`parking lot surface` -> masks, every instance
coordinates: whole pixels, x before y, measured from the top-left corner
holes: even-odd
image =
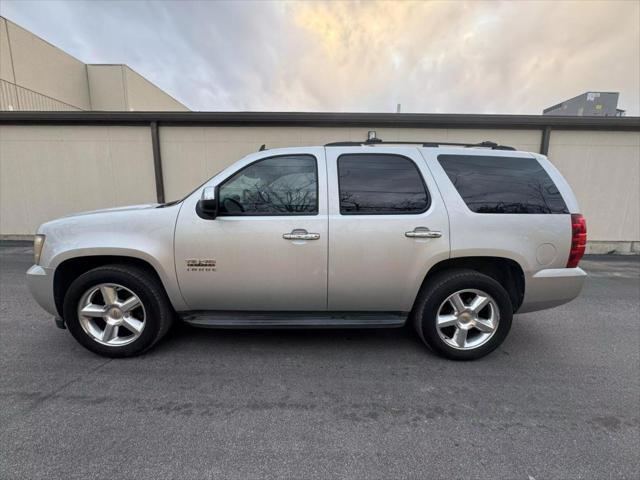
[[[0,479],[22,479],[295,478],[300,479],[357,478],[495,478],[516,479],[639,478],[640,264],[638,257],[591,257],[581,265],[591,274],[580,299],[553,310],[516,316],[511,333],[501,348],[480,361],[460,364],[433,356],[409,329],[374,330],[236,331],[201,330],[180,326],[146,356],[123,360],[107,360],[85,350],[29,297],[23,276],[32,258],[28,247],[4,242],[0,254]]]

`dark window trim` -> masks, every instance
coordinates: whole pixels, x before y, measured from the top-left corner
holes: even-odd
[[[436,157],[438,166],[442,169],[445,175],[467,210],[474,215],[486,216],[489,215],[566,215],[570,213],[566,204],[566,201],[561,191],[559,190],[552,177],[538,160],[538,159],[532,156],[521,156],[509,155],[499,156],[499,158],[510,158],[532,160],[538,163],[538,164],[547,175],[556,189],[558,189],[559,194],[565,205],[566,212],[556,212],[544,213],[540,212],[524,213],[489,212],[477,212],[471,209],[458,189],[449,176],[443,165],[441,164],[440,159],[441,156],[454,156],[463,157],[470,156],[467,154],[459,154],[443,153]],[[486,157],[498,157],[495,155],[473,155],[471,156]]]
[[[218,217],[250,217],[291,216],[318,216],[320,203],[319,194],[319,183],[320,183],[318,167],[318,160],[315,155],[308,153],[301,153],[299,154],[293,153],[291,154],[282,154],[265,157],[256,160],[235,171],[222,181],[216,185],[215,189],[219,204],[222,200],[219,195],[220,188],[231,179],[241,172],[257,163],[267,160],[284,157],[301,156],[311,157],[314,161],[316,178],[316,209],[315,213],[308,212],[290,213],[233,213],[219,212]]]
[[[357,153],[347,153],[339,155],[336,162],[336,169],[338,188],[338,204],[340,215],[349,216],[355,215],[360,216],[369,215],[373,216],[388,215],[420,215],[428,211],[432,204],[431,195],[426,183],[417,163],[411,158],[404,155],[392,153],[380,153],[361,152]],[[424,188],[427,198],[427,202],[426,206],[423,210],[414,212],[343,212],[342,210],[340,198],[341,193],[340,174],[340,161],[343,157],[350,156],[362,156],[360,155],[381,156],[388,156],[399,157],[408,160],[416,170]]]

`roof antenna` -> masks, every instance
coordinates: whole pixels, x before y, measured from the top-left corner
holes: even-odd
[[[368,133],[366,143],[381,143],[382,141],[382,139],[378,138],[376,135],[376,131],[368,131]]]
[[[259,151],[264,151],[266,148],[266,144],[262,144],[259,149]]]

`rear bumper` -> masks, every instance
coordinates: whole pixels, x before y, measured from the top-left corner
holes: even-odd
[[[58,313],[55,304],[53,288],[53,280],[54,270],[42,267],[38,265],[33,265],[26,273],[28,287],[33,297],[36,301],[44,310],[57,317]]]
[[[546,309],[561,305],[574,299],[580,294],[587,276],[586,272],[580,268],[564,268],[560,269],[546,269],[538,272],[526,280],[524,300],[517,313],[523,313]]]

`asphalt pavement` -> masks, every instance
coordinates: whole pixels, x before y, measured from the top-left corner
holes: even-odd
[[[591,257],[581,265],[591,274],[580,299],[552,310],[516,316],[511,333],[501,348],[480,361],[461,363],[440,359],[429,352],[410,329],[369,330],[241,331],[200,330],[181,325],[144,357],[111,361],[88,352],[41,310],[28,294],[23,274],[32,261],[29,247],[5,243],[0,249],[0,479],[259,479],[402,478],[573,479],[640,478],[640,257]]]

